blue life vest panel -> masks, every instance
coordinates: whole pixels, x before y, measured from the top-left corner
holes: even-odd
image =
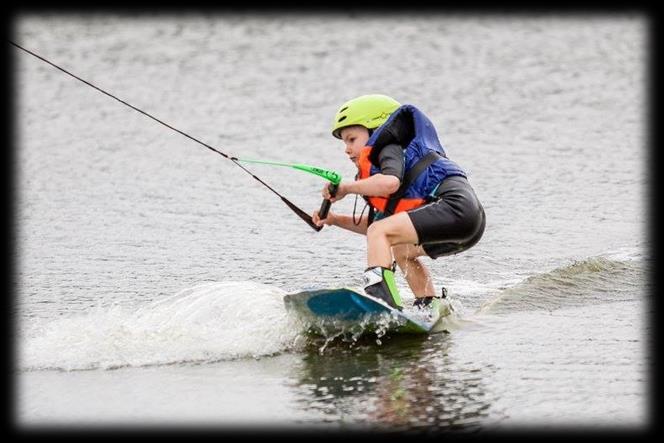
[[[419,160],[433,150],[443,156],[431,164],[416,178],[406,190],[402,198],[425,198],[433,193],[439,184],[448,176],[467,176],[461,167],[447,157],[443,146],[439,140],[433,123],[418,109],[414,105],[405,104],[394,111],[385,123],[375,130],[366,144],[373,148],[370,156],[371,164],[370,176],[380,172],[380,168],[377,166],[380,149],[390,143],[395,143],[404,147],[404,174],[414,166]],[[399,133],[393,129],[399,125]]]

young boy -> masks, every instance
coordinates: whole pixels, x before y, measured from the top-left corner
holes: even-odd
[[[360,96],[343,104],[336,113],[332,128],[332,135],[344,141],[346,154],[359,170],[354,182],[341,181],[335,195],[331,196],[327,186],[322,190],[323,197],[335,202],[350,194],[362,195],[369,206],[369,213],[356,222],[355,216],[342,215],[331,212],[322,221],[315,210],[312,218],[317,225],[333,225],[367,236],[367,268],[364,273],[365,292],[400,310],[404,307],[394,279],[394,261],[399,265],[415,297],[414,305],[421,308],[428,306],[437,298],[428,270],[417,257],[428,256],[432,259],[465,251],[478,242],[484,232],[485,216],[483,209],[461,168],[447,157],[430,120],[413,105],[404,105],[385,95],[374,94]],[[442,298],[447,293],[443,287]]]

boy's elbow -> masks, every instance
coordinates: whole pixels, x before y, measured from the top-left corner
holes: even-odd
[[[399,188],[401,184],[400,180],[397,177],[393,176],[387,176],[385,177],[389,179],[387,180],[386,181],[386,190],[388,194],[389,195],[390,195],[396,192]]]

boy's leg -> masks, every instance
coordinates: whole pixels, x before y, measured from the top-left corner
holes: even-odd
[[[379,266],[387,268],[391,267],[392,263],[392,246],[403,244],[407,244],[414,245],[418,243],[418,237],[410,218],[407,213],[402,212],[375,222],[371,224],[367,230],[367,266],[372,267]]]
[[[392,270],[392,246],[403,244],[417,245],[418,238],[409,216],[405,213],[400,213],[372,223],[367,230],[367,268],[364,273],[365,292],[374,297],[385,300],[389,305],[402,310],[402,301],[395,282],[394,274]]]
[[[428,256],[421,246],[403,244],[392,247],[392,249],[395,259],[405,278],[411,290],[416,298],[431,297],[435,296],[436,292],[428,269],[417,257]]]

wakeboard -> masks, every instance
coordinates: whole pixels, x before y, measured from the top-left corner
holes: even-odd
[[[367,295],[350,288],[339,288],[337,289],[322,289],[308,290],[284,295],[284,302],[287,310],[293,312],[301,319],[307,323],[311,331],[325,334],[340,330],[352,330],[393,332],[403,334],[428,334],[441,316],[440,310],[429,315],[418,316],[391,307],[384,301]]]

